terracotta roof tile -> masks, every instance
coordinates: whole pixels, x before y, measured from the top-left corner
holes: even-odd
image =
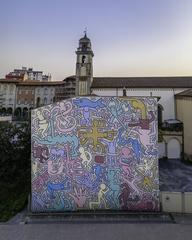
[[[0,79],[0,83],[15,83],[20,86],[25,86],[23,85],[28,86],[26,85],[31,86],[52,86],[61,85],[65,83],[62,81],[53,81],[47,82],[35,80],[25,80],[27,81],[12,79]]]
[[[60,85],[64,84],[63,81],[55,81],[47,82],[39,81],[35,81],[31,80],[33,81],[24,81],[19,83],[18,85],[21,86],[21,85],[24,86],[24,85],[27,86],[27,85],[34,86],[53,86]]]
[[[0,79],[0,83],[18,83],[22,81],[23,80],[13,79]]]

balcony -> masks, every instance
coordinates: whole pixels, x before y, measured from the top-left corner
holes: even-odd
[[[176,119],[167,119],[169,120],[165,120],[160,127],[161,130],[165,131],[178,132],[182,132],[183,130],[183,123],[180,121]]]
[[[179,139],[180,139],[181,143],[183,140],[182,141],[183,135],[183,123],[180,121],[176,119],[167,119],[169,120],[165,120],[158,128],[158,142],[160,143],[164,141],[167,141],[167,143],[169,139],[175,137]]]

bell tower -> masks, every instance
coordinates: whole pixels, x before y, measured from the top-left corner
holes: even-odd
[[[76,67],[76,96],[87,95],[91,94],[90,93],[90,89],[93,79],[93,70],[92,59],[94,55],[93,52],[91,48],[91,42],[89,38],[87,36],[85,31],[84,37],[79,40],[79,45],[76,52],[77,56]]]

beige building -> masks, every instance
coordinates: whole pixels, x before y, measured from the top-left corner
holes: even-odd
[[[175,95],[176,116],[178,120],[179,120],[183,122],[184,130],[183,136],[184,144],[184,156],[185,160],[191,160],[192,162],[192,89],[188,89],[188,90],[182,92]]]
[[[61,80],[61,84],[56,86],[55,89],[55,100],[56,102],[61,101],[65,99],[70,98],[75,96],[76,84],[76,78],[75,76],[71,76],[66,78],[62,81]]]
[[[31,109],[42,106],[50,104],[54,102],[56,98],[56,94],[55,89],[64,86],[64,81],[54,81],[48,82],[44,81],[26,80],[27,81],[12,79],[0,79],[0,115],[4,116],[7,115],[12,115],[15,120],[22,120],[28,119],[29,115]]]

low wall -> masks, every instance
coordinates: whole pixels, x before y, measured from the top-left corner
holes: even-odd
[[[180,213],[192,213],[192,192],[160,192],[161,206],[163,212]]]
[[[0,122],[12,122],[12,116],[8,115],[10,116],[0,116]]]

